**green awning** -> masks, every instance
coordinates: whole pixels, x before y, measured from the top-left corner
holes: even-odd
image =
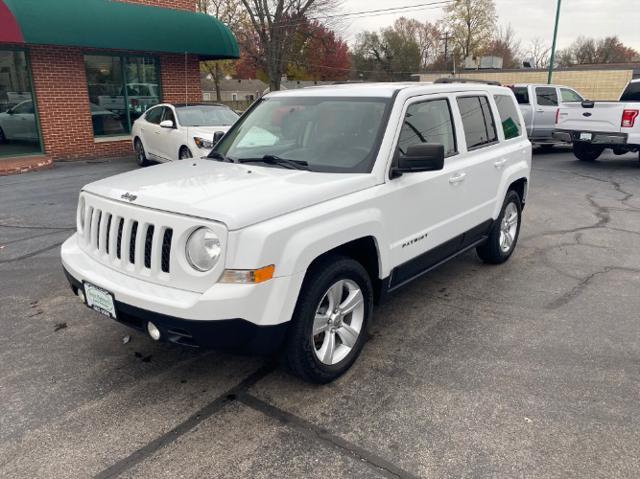
[[[105,0],[0,0],[0,26],[5,26],[0,33],[0,42],[69,46],[100,49],[189,54],[197,55],[204,59],[231,59],[239,57],[239,49],[235,38],[229,29],[217,19],[205,14]]]

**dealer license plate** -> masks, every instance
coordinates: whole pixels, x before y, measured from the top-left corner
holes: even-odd
[[[86,302],[89,307],[100,313],[113,319],[117,319],[113,295],[109,292],[90,283],[86,282],[84,284]]]
[[[591,141],[593,137],[592,133],[580,133],[580,140],[585,141]]]

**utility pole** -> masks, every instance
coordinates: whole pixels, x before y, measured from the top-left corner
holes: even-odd
[[[559,25],[561,6],[561,0],[557,0],[557,6],[555,22],[554,32],[551,52],[551,56],[549,65],[548,78],[548,84],[552,84],[552,79],[554,66],[556,49],[557,37]]]

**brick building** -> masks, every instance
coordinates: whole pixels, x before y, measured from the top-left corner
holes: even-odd
[[[151,106],[160,102],[202,102],[199,68],[200,59],[238,58],[238,48],[234,37],[224,25],[212,17],[195,12],[195,0],[58,0],[54,1],[28,0],[0,0],[0,167],[7,158],[39,155],[59,160],[117,156],[131,153],[130,129],[133,122]]]

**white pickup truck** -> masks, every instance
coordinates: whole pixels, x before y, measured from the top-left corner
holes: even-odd
[[[517,84],[509,87],[513,90],[524,118],[527,134],[532,143],[548,148],[558,141],[553,138],[557,109],[574,103],[579,103],[584,100],[583,96],[572,88],[560,85],[538,84]]]
[[[206,158],[168,163],[107,178],[85,186],[80,194],[76,233],[61,246],[62,262],[73,291],[87,306],[113,319],[147,333],[152,339],[192,347],[213,347],[263,352],[281,350],[291,370],[308,381],[327,383],[346,371],[361,352],[376,301],[461,253],[475,248],[482,261],[495,264],[506,262],[516,248],[531,169],[531,145],[524,132],[522,117],[510,89],[486,85],[393,83],[332,86],[269,93],[240,118]]]
[[[600,102],[586,101],[576,104],[566,105],[558,109],[556,119],[556,128],[553,135],[555,139],[569,143],[573,143],[573,150],[576,157],[583,161],[594,161],[601,155],[606,148],[611,148],[616,155],[640,151],[640,121],[638,117],[640,113],[640,80],[633,80],[627,85],[618,102]]]

